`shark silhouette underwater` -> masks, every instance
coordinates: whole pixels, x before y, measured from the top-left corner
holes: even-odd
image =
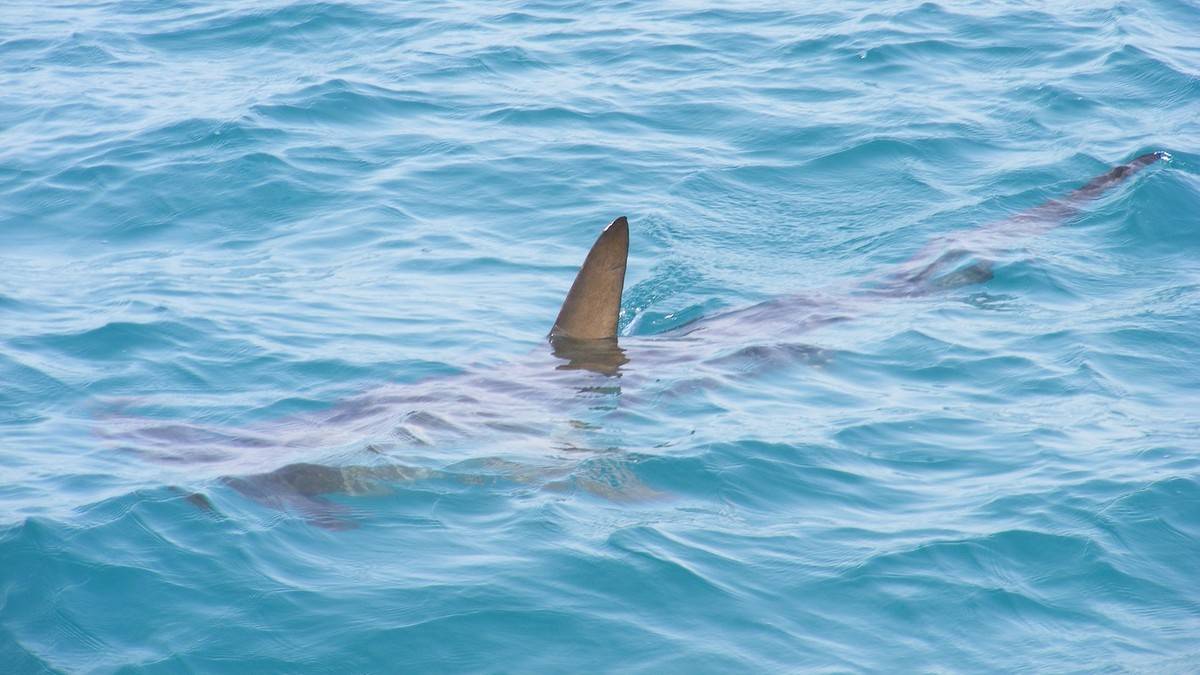
[[[380,493],[401,482],[447,480],[468,484],[506,481],[552,489],[580,489],[614,498],[653,496],[598,434],[599,450],[581,447],[554,427],[562,422],[552,412],[581,399],[592,409],[636,403],[637,386],[652,376],[647,369],[729,357],[730,344],[744,357],[812,359],[821,350],[794,342],[795,334],[862,315],[882,299],[919,297],[992,279],[992,257],[1011,246],[1014,238],[1036,235],[1058,226],[1111,188],[1158,161],[1170,159],[1166,152],[1151,152],[1117,166],[1060,199],[1051,200],[1004,221],[931,243],[908,261],[880,275],[862,280],[851,292],[835,297],[788,296],[702,318],[657,335],[617,340],[630,237],[627,217],[618,217],[604,228],[585,258],[548,335],[548,347],[503,368],[482,368],[451,377],[385,388],[349,400],[319,415],[274,423],[265,428],[226,430],[179,424],[140,425],[113,434],[128,448],[165,462],[208,463],[220,468],[219,482],[260,503],[302,515],[310,524],[333,529],[355,526],[345,507],[329,497]],[[487,437],[495,457],[463,461],[445,450],[464,436]],[[356,460],[344,465],[321,460],[279,463],[279,450],[288,455],[349,446]],[[553,462],[527,456],[531,439],[548,439],[553,450],[571,461]],[[216,509],[202,493],[176,489],[199,508]],[[566,419],[568,427],[587,430],[588,424]],[[397,450],[411,451],[397,462]]]

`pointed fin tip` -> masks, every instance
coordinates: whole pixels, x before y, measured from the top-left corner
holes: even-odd
[[[620,215],[604,228],[591,248],[576,277],[550,333],[550,337],[566,337],[578,339],[615,339],[622,295],[628,252],[628,219]]]
[[[628,221],[626,216],[619,216],[607,225],[602,232],[607,232],[615,226],[619,228],[628,228]]]

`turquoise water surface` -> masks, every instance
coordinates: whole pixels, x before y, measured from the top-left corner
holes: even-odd
[[[787,672],[1196,672],[1200,651],[1200,5],[1184,0],[1064,3],[831,3],[774,5],[629,2],[327,2],[207,0],[15,2],[0,6],[0,673]],[[632,244],[620,329],[627,363],[615,369],[571,369],[543,340],[580,262],[602,226],[627,214]],[[1064,216],[1029,227],[1028,210],[1152,150],[1171,154]],[[953,270],[913,292],[879,292],[878,278],[960,246]]]

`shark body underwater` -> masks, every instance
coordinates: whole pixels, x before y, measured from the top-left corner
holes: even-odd
[[[598,432],[589,448],[575,442],[576,433],[593,425],[554,415],[581,400],[589,410],[631,408],[655,401],[639,399],[639,389],[661,369],[732,358],[814,360],[823,350],[794,341],[798,333],[863,316],[885,300],[920,297],[991,280],[995,256],[1012,247],[1013,241],[1051,230],[1082,211],[1086,205],[1146,167],[1170,157],[1166,152],[1151,152],[1117,166],[1057,200],[1051,200],[998,223],[932,242],[908,261],[860,282],[846,292],[812,297],[788,296],[702,318],[657,335],[617,340],[630,237],[628,219],[619,216],[603,229],[584,260],[548,336],[548,348],[506,365],[474,369],[456,375],[372,391],[316,415],[274,422],[264,427],[227,430],[180,424],[136,424],[106,435],[120,440],[122,447],[164,462],[212,465],[212,478],[259,503],[300,515],[309,523],[332,530],[355,526],[345,507],[330,496],[385,493],[400,482],[447,480],[466,485],[503,481],[549,489],[580,489],[612,498],[650,497],[657,493],[639,482],[623,461],[607,461],[615,452]],[[457,440],[486,437],[492,458],[463,460],[452,453]],[[174,488],[196,506],[215,512],[215,506],[205,494]],[[345,448],[350,462],[330,461],[330,450]],[[568,459],[559,462],[546,457],[547,441],[554,454]],[[305,453],[325,453],[309,461],[294,461]],[[588,469],[580,472],[581,459],[588,459]]]

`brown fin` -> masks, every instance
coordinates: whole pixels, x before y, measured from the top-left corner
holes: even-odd
[[[550,334],[551,337],[566,337],[578,339],[592,339],[615,338],[624,282],[628,252],[628,220],[623,216],[617,218],[604,229],[590,250],[564,302]]]
[[[1094,178],[1082,187],[1073,191],[1061,200],[1050,200],[1015,217],[1014,221],[1044,221],[1048,229],[1076,215],[1088,202],[1101,196],[1110,188],[1116,186],[1146,167],[1160,161],[1171,161],[1171,155],[1163,150],[1141,155],[1128,163],[1116,166],[1107,172]]]
[[[1082,187],[1074,191],[1067,199],[1077,201],[1081,201],[1097,197],[1109,187],[1118,184],[1144,168],[1158,161],[1170,161],[1171,155],[1163,150],[1144,154],[1125,164],[1117,166],[1106,173],[1098,176]]]

